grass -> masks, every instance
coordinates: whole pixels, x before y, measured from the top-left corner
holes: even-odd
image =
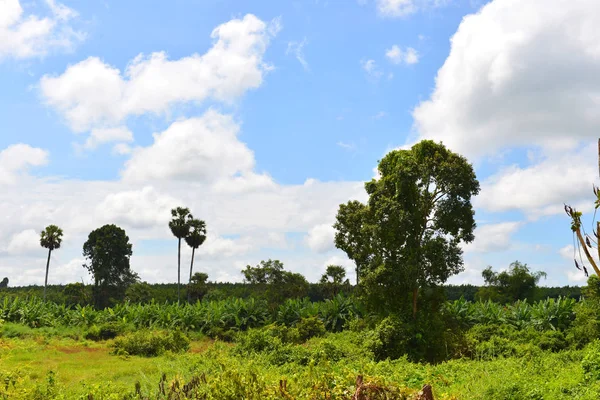
[[[187,382],[194,376],[204,375],[207,379],[201,386],[209,399],[280,399],[279,381],[285,378],[291,399],[348,399],[353,391],[357,375],[364,375],[366,380],[383,385],[395,386],[408,396],[427,383],[432,385],[437,399],[514,399],[599,399],[600,383],[596,381],[586,381],[580,364],[587,350],[570,350],[557,353],[537,352],[528,356],[504,358],[486,361],[470,360],[454,360],[434,365],[411,363],[404,359],[392,361],[373,362],[360,347],[352,351],[358,340],[354,332],[344,332],[311,339],[306,344],[289,346],[290,351],[310,351],[314,353],[333,345],[345,356],[337,362],[326,355],[305,363],[291,362],[278,365],[268,352],[239,354],[233,345],[195,336],[188,352],[183,354],[168,353],[154,358],[111,355],[111,341],[98,342],[69,338],[72,333],[36,335],[24,328],[21,337],[0,338],[0,382],[9,382],[8,386],[0,385],[0,398],[18,399],[87,398],[88,393],[95,393],[95,399],[106,398],[122,399],[124,394],[133,393],[137,381],[143,393],[155,395],[161,376],[166,373],[170,385],[180,378]]]

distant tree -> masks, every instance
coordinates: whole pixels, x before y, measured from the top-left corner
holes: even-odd
[[[471,242],[474,238],[475,221],[471,198],[479,192],[479,185],[472,166],[465,158],[449,150],[443,144],[424,139],[407,150],[396,150],[389,152],[378,164],[379,177],[364,184],[369,197],[367,205],[352,202],[340,207],[334,227],[337,232],[336,246],[345,251],[357,264],[360,275],[360,288],[367,305],[372,309],[385,314],[391,312],[412,315],[415,320],[420,289],[432,289],[442,284],[451,276],[464,270],[460,244]]]
[[[479,289],[476,296],[480,300],[490,300],[505,303],[521,300],[534,300],[537,285],[541,278],[546,278],[546,273],[542,271],[531,272],[527,265],[516,261],[511,263],[509,269],[498,273],[493,271],[491,266],[488,266],[482,273],[486,286]]]
[[[192,254],[191,259],[189,280],[188,287],[188,302],[192,301],[191,300],[191,294],[190,287],[192,283],[192,278],[195,250],[201,246],[205,242],[206,238],[206,225],[204,221],[197,219],[192,219],[189,223],[191,230],[189,234],[185,238],[186,243],[192,248]]]
[[[329,265],[320,280],[320,284],[323,286],[324,290],[328,295],[328,297],[335,297],[341,290],[343,286],[349,286],[349,282],[347,278],[345,280],[346,274],[344,267],[337,265]]]
[[[84,305],[89,303],[88,293],[84,284],[82,283],[76,282],[67,284],[63,290],[63,295],[67,304],[72,305]]]
[[[169,223],[169,227],[172,233],[178,240],[178,283],[177,290],[178,304],[180,300],[180,287],[181,253],[181,240],[186,238],[189,234],[191,228],[190,223],[193,217],[188,208],[178,207],[171,210],[172,219]]]
[[[146,282],[137,282],[132,284],[126,289],[125,294],[125,299],[133,303],[149,303],[152,299],[152,287]]]
[[[207,286],[208,274],[201,272],[196,272],[190,279],[190,283],[188,287],[188,302],[195,301],[201,301],[208,292],[208,284]]]
[[[63,231],[58,226],[54,225],[49,225],[41,232],[40,237],[40,245],[48,250],[48,254],[46,268],[44,288],[43,299],[46,300],[46,293],[50,260],[52,251],[60,248],[62,241]]]
[[[303,275],[284,270],[283,265],[279,260],[273,260],[269,259],[268,261],[263,261],[258,265],[254,267],[248,265],[245,270],[242,270],[245,282],[256,286],[259,291],[262,292],[272,306],[274,306],[289,298],[301,298],[307,296],[309,284]]]
[[[114,224],[103,226],[91,232],[83,247],[83,255],[90,261],[83,265],[92,275],[94,279],[93,295],[95,308],[104,308],[114,301],[122,300],[128,286],[140,280],[138,275],[130,269],[130,258],[132,254],[132,246],[129,242],[129,238],[124,230]]]
[[[0,282],[0,288],[6,288],[8,287],[9,279],[10,278],[6,277]]]

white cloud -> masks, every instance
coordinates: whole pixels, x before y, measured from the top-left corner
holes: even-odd
[[[40,246],[39,242],[40,238],[39,233],[32,229],[27,229],[12,236],[5,250],[8,255],[38,255],[43,254],[44,250]]]
[[[437,74],[435,89],[430,99],[419,104],[414,111],[415,126],[421,137],[442,141],[453,149],[469,156],[491,155],[503,148],[518,146],[541,146],[545,149],[572,145],[581,140],[596,139],[600,116],[597,111],[600,105],[600,81],[596,78],[600,65],[600,31],[593,28],[600,23],[600,2],[593,0],[582,0],[570,3],[560,0],[493,0],[476,13],[465,17],[451,40],[450,54]]]
[[[113,142],[134,142],[133,134],[128,128],[124,127],[115,127],[113,128],[101,128],[93,129],[90,134],[83,147],[86,149],[94,149],[103,144]],[[119,150],[123,149],[122,145]]]
[[[332,224],[320,224],[313,227],[309,230],[308,235],[305,237],[305,241],[308,247],[315,252],[322,253],[326,252],[335,248],[334,241],[334,237],[335,231]]]
[[[386,115],[387,117],[387,113],[383,111],[381,111],[379,112],[373,116],[373,119],[380,119],[385,117]]]
[[[122,175],[125,181],[140,182],[160,180],[172,180],[202,182],[212,184],[222,191],[237,192],[272,187],[274,182],[268,175],[257,174],[253,171],[255,164],[254,154],[246,145],[238,140],[239,127],[230,116],[223,115],[213,110],[209,110],[203,116],[175,122],[163,132],[154,135],[154,143],[148,147],[134,149],[131,159],[127,161]]]
[[[108,223],[115,222],[133,227],[139,229],[150,228],[158,226],[165,227],[170,219],[170,210],[181,205],[181,202],[171,196],[159,193],[152,186],[147,186],[139,190],[132,190],[108,194],[101,203],[95,208],[100,220],[104,220]]]
[[[58,76],[44,76],[40,82],[41,93],[46,103],[60,112],[74,131],[81,132],[92,129],[119,126],[129,115],[164,114],[173,106],[189,102],[201,102],[209,98],[220,102],[231,103],[249,90],[261,86],[264,74],[272,68],[262,60],[272,34],[278,31],[279,19],[274,22],[275,26],[270,26],[253,15],[249,14],[241,19],[234,19],[215,28],[210,36],[215,40],[212,46],[204,55],[196,54],[176,60],[169,60],[166,52],[156,52],[146,56],[140,54],[129,63],[123,74],[116,68],[105,63],[97,57],[91,57],[67,68],[63,74]]]
[[[117,155],[126,155],[131,154],[132,150],[130,146],[126,143],[118,143],[113,146],[112,150],[112,154]]]
[[[292,41],[288,42],[288,46],[286,50],[286,54],[293,54],[296,58],[301,64],[306,71],[309,71],[309,66],[305,58],[303,51],[304,46],[307,44],[307,39],[305,38],[300,42]]]
[[[0,60],[8,57],[23,59],[43,56],[54,50],[70,50],[75,43],[83,39],[84,35],[80,32],[74,31],[66,22],[77,15],[75,11],[53,0],[46,0],[46,6],[51,10],[51,16],[43,17],[31,14],[26,14],[19,0],[0,0]]]
[[[375,60],[371,59],[367,59],[369,60],[361,60],[360,64],[363,70],[366,71],[367,75],[371,78],[376,80],[380,78],[383,74],[383,73],[378,67]]]
[[[380,15],[387,17],[403,17],[415,13],[418,9],[415,3],[415,0],[377,0],[377,9]]]
[[[407,47],[406,50],[402,50],[398,45],[393,45],[390,49],[386,50],[385,56],[388,60],[394,64],[399,65],[401,64],[410,65],[418,63],[419,59],[419,54],[415,49],[411,47]]]
[[[48,152],[42,149],[29,146],[29,145],[20,143],[12,145],[1,151],[0,152],[0,184],[12,184],[16,183],[18,177],[31,166],[42,166],[48,164]]]
[[[478,226],[475,231],[475,239],[472,243],[466,244],[462,247],[465,253],[484,253],[505,251],[511,248],[511,235],[517,231],[523,224],[522,222],[501,222],[503,223],[489,224]]]
[[[584,211],[593,206],[593,199],[592,186],[598,173],[597,154],[597,145],[591,145],[580,150],[550,155],[542,161],[527,167],[520,167],[515,165],[506,167],[482,182],[482,190],[474,202],[476,206],[494,212],[513,210],[521,210],[531,219],[546,215],[563,213],[563,203],[570,204]]]
[[[376,0],[377,10],[380,16],[390,18],[402,18],[421,11],[430,10],[435,8],[442,7],[450,3],[453,0]]]

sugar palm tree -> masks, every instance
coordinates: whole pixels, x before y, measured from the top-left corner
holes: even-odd
[[[192,248],[192,255],[191,259],[189,280],[188,287],[188,293],[187,298],[189,303],[191,298],[191,294],[190,287],[192,279],[195,250],[203,244],[206,239],[206,225],[204,221],[197,219],[192,219],[189,224],[191,229],[190,233],[185,239],[186,243]]]
[[[52,251],[56,249],[59,249],[62,241],[63,232],[62,229],[55,225],[49,225],[41,232],[40,237],[40,245],[43,247],[48,249],[48,255],[46,267],[45,280],[43,296],[45,302],[46,299],[46,293],[50,260]]]
[[[179,207],[171,210],[172,219],[169,223],[169,227],[172,233],[178,240],[178,287],[177,285],[178,304],[180,300],[180,275],[181,253],[181,240],[186,238],[190,232],[190,221],[194,218],[190,212],[189,208]]]

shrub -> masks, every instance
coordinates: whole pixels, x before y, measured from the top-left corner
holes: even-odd
[[[315,337],[319,337],[325,335],[326,331],[324,323],[317,317],[309,317],[307,318],[302,318],[296,326],[299,335],[299,339],[303,342],[311,338]]]
[[[278,333],[278,329],[271,329],[267,328],[257,329],[252,329],[245,333],[238,336],[238,345],[236,349],[237,352],[243,354],[264,352],[268,351],[272,351],[280,347],[283,343]]]
[[[541,350],[547,350],[557,352],[565,349],[568,347],[568,343],[563,332],[561,331],[546,331],[541,334],[539,339],[537,343]]]
[[[112,339],[125,332],[128,328],[123,324],[112,322],[108,322],[103,324],[91,326],[84,336],[88,340],[98,341]]]
[[[600,341],[596,340],[588,346],[586,353],[581,363],[582,368],[586,379],[591,381],[595,381],[600,380]]]
[[[388,359],[395,359],[399,358],[406,353],[407,340],[411,335],[405,324],[396,316],[389,316],[381,321],[377,326],[368,339],[367,346],[372,352],[377,361]]]
[[[140,356],[151,357],[160,355],[167,351],[176,352],[186,352],[189,348],[189,339],[180,331],[176,330],[171,332],[159,331],[139,331],[119,337],[113,342],[113,354],[138,355]]]

